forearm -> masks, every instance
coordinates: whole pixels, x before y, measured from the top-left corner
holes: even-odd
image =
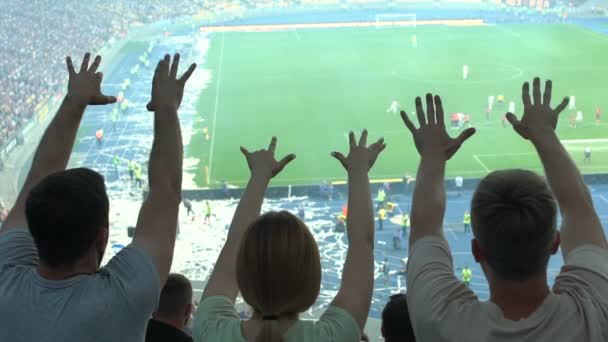
[[[349,171],[348,176],[348,184],[349,188],[348,201],[347,231],[350,247],[354,244],[374,246],[374,218],[373,207],[371,197],[371,193],[367,171]]]
[[[551,133],[541,139],[534,139],[533,143],[542,161],[548,182],[558,202],[563,220],[560,231],[562,252],[565,256],[576,247],[587,244],[593,244],[604,248],[608,248],[601,223],[593,207],[592,199],[588,189],[578,169],[554,133]]]
[[[52,173],[65,170],[75,141],[77,131],[83,115],[86,106],[78,103],[67,95],[64,99],[56,115],[46,130],[34,155],[33,162],[23,190],[29,189],[43,178]]]
[[[183,157],[183,145],[179,120],[176,109],[169,107],[164,107],[155,112],[154,119],[154,139],[150,156],[149,171],[149,179],[150,195],[165,198],[173,199],[179,204],[181,196]]]
[[[581,210],[587,211],[591,214],[595,215],[592,204],[591,198],[587,187],[579,171],[574,163],[554,132],[546,133],[542,138],[532,140],[535,147],[543,164],[547,180],[558,202],[563,215],[567,215],[571,212]]]
[[[208,284],[203,294],[204,298],[215,295],[223,295],[234,301],[238,293],[238,286],[236,276],[236,262],[238,250],[242,237],[248,226],[260,216],[263,199],[270,180],[268,177],[264,177],[252,175],[235,212],[228,234],[226,241],[218,257],[216,264],[208,281]]]
[[[418,239],[430,235],[442,236],[442,228],[446,205],[446,198],[444,185],[445,169],[446,163],[443,159],[431,157],[422,157],[419,167],[413,197],[411,213],[411,236],[408,243],[411,245]]]

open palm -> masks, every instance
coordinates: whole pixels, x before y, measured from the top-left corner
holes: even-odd
[[[103,105],[117,102],[115,96],[107,96],[101,93],[101,83],[103,78],[103,74],[97,70],[101,62],[101,56],[96,56],[89,68],[89,63],[91,55],[90,53],[86,53],[81,64],[79,72],[76,72],[70,56],[66,57],[66,62],[69,74],[68,91],[68,95],[72,97],[83,105]]]
[[[559,114],[564,110],[568,103],[568,98],[564,98],[562,102],[553,110],[550,105],[552,94],[552,80],[547,80],[545,86],[545,91],[541,99],[541,95],[540,78],[535,78],[533,82],[533,102],[531,101],[529,87],[529,83],[525,82],[522,88],[522,98],[524,106],[524,113],[520,122],[513,113],[506,113],[507,119],[511,124],[516,132],[526,139],[533,139],[541,134],[554,131],[558,121]]]
[[[273,137],[267,150],[260,150],[253,152],[249,152],[246,148],[242,147],[240,148],[246,159],[252,175],[262,175],[270,179],[280,173],[288,163],[295,159],[295,154],[290,154],[286,156],[279,161],[275,160],[275,154],[277,138]]]
[[[420,127],[416,128],[405,111],[401,111],[402,118],[406,126],[412,134],[416,148],[421,156],[438,156],[445,160],[449,160],[458,150],[463,143],[475,133],[475,128],[469,128],[463,131],[458,137],[454,138],[450,137],[447,133],[444,121],[444,113],[440,96],[433,97],[432,94],[426,94],[426,101],[427,109],[425,114],[422,104],[422,99],[418,96],[415,101],[417,115]]]

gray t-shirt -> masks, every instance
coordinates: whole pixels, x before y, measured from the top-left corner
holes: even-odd
[[[79,275],[65,280],[53,281],[42,278],[37,271],[38,255],[30,233],[26,230],[16,230],[0,235],[0,341],[23,342],[40,342],[49,341],[76,342],[91,341],[116,342],[120,341],[131,342],[144,341],[147,323],[152,313],[157,308],[160,291],[160,281],[158,273],[151,260],[142,250],[132,243],[110,260],[108,264],[93,275]]]

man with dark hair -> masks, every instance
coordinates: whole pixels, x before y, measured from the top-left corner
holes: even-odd
[[[185,276],[178,274],[170,274],[161,292],[158,308],[153,314],[148,324],[146,335],[146,342],[193,342],[192,337],[183,331],[189,322],[193,309],[193,293],[191,283]]]
[[[388,302],[382,312],[382,319],[381,332],[385,342],[415,342],[416,340],[412,327],[408,310],[407,298],[405,294],[400,293],[400,294],[391,295]]]
[[[194,69],[193,64],[181,79],[176,78],[179,55],[175,56],[172,64],[168,54],[157,66],[152,88],[152,97],[148,109],[154,112],[154,140],[150,157],[150,192],[140,211],[133,242],[114,256],[104,268],[100,266],[109,236],[109,205],[103,178],[96,172],[86,169],[65,170],[80,122],[88,105],[103,105],[116,102],[116,98],[101,94],[102,73],[96,72],[102,59],[98,55],[89,66],[90,56],[87,52],[77,73],[70,58],[66,58],[69,74],[68,91],[56,115],[44,134],[36,152],[28,176],[15,204],[0,230],[0,315],[2,322],[0,341],[20,342],[49,340],[69,342],[92,341],[144,341],[147,321],[157,305],[160,290],[169,273],[173,252],[178,209],[181,197],[182,157],[183,147],[177,114],[186,81]]]
[[[441,230],[446,207],[444,181],[446,163],[473,133],[473,129],[465,130],[458,138],[451,138],[445,129],[441,99],[428,93],[426,114],[423,110],[421,98],[415,99],[420,128],[416,128],[404,112],[402,116],[413,137],[421,158],[412,208],[412,226],[407,274],[408,302],[412,306],[411,321],[418,340],[430,341],[608,341],[608,247],[601,223],[593,207],[592,198],[577,168],[555,133],[559,114],[568,104],[567,98],[555,109],[550,107],[552,83],[548,80],[542,97],[540,80],[535,78],[532,101],[527,81],[523,87],[524,114],[520,122],[511,112],[506,116],[516,132],[532,143],[539,155],[553,193],[542,179],[529,171],[517,170],[495,171],[481,181],[471,203],[472,226],[474,237],[471,244],[475,261],[479,263],[489,284],[490,300],[482,303],[469,288],[455,277],[450,250]],[[564,264],[551,289],[547,284],[547,267],[550,256],[558,251],[561,242]],[[557,212],[556,199],[563,219],[560,232],[556,230]]]

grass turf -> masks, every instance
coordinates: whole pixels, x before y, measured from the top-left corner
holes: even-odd
[[[516,114],[521,114],[521,83],[537,75],[554,79],[554,105],[565,95],[575,94],[577,109],[584,112],[584,124],[575,129],[569,127],[570,110],[563,113],[558,130],[561,139],[567,140],[608,138],[605,125],[595,126],[595,106],[608,110],[608,97],[604,94],[608,55],[608,37],[573,25],[515,25],[467,27],[422,26],[415,28],[389,28],[324,29],[255,33],[213,33],[205,67],[211,70],[214,79],[201,95],[193,137],[187,151],[188,156],[201,159],[194,182],[207,187],[205,167],[210,169],[211,186],[218,186],[223,179],[234,185],[244,185],[250,174],[238,147],[242,145],[251,150],[266,147],[272,135],[278,136],[278,156],[293,152],[298,158],[274,181],[274,185],[319,183],[323,180],[343,180],[346,172],[328,153],[335,150],[347,152],[347,131],[368,128],[371,140],[383,136],[388,145],[371,174],[372,178],[399,178],[416,170],[419,158],[399,115],[385,112],[394,98],[410,114],[414,108],[414,97],[430,91],[442,95],[447,120],[451,112],[468,113],[478,132],[448,164],[447,176],[481,177],[490,170],[518,167],[540,170],[540,164],[529,143],[520,139],[510,128],[503,128],[501,118],[511,100],[516,101]],[[566,144],[585,173],[600,172],[608,170],[608,141],[585,144]],[[488,96],[501,94],[507,98],[504,105],[495,104],[489,120],[485,118]],[[593,151],[592,164],[582,165],[582,149],[589,144]],[[462,64],[470,65],[469,80],[462,80]],[[204,141],[202,127],[208,127],[212,140]],[[410,43],[412,34],[417,35],[418,45],[415,49]]]

